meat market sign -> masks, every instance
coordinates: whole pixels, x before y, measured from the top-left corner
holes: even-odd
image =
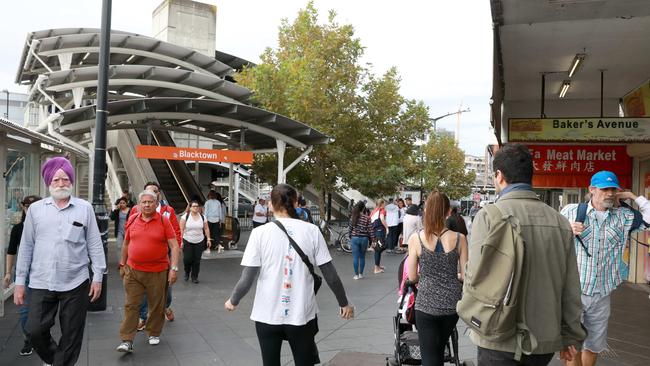
[[[614,172],[618,177],[622,186],[631,188],[632,160],[626,151],[626,147],[621,145],[535,145],[527,144],[532,155],[534,172],[533,177],[533,186],[543,188],[571,188],[576,187],[585,188],[589,185],[591,176],[598,171],[605,170]]]
[[[626,117],[628,118],[572,118],[542,119],[526,119],[514,118],[508,120],[508,142],[575,142],[580,141],[587,142],[650,142],[650,118]]]

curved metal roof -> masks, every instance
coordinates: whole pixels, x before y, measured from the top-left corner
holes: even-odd
[[[266,111],[252,106],[206,99],[172,98],[143,98],[108,102],[108,129],[137,128],[147,128],[186,132],[207,137],[234,146],[239,147],[243,130],[245,148],[254,150],[275,149],[277,139],[284,141],[291,146],[302,148],[312,145],[329,143],[329,137],[302,123],[278,114]],[[61,112],[55,122],[55,127],[65,135],[75,135],[88,132],[95,122],[96,106],[89,106]],[[138,125],[138,121],[148,121]],[[136,122],[135,126],[131,121]]]
[[[120,94],[130,93],[147,97],[186,97],[193,98],[199,96],[232,102],[238,101],[242,102],[247,100],[251,94],[250,90],[236,84],[212,75],[201,74],[193,71],[156,66],[138,65],[111,65],[109,69],[109,90]],[[91,66],[76,69],[64,70],[46,74],[48,78],[43,84],[44,89],[53,95],[55,99],[73,99],[70,91],[74,88],[81,87],[89,89],[93,92],[97,89],[98,66]],[[42,99],[44,97],[39,93],[33,93],[32,98]]]
[[[73,53],[71,68],[94,66],[98,65],[100,32],[96,29],[74,28],[34,32],[28,34],[16,79],[16,83],[21,84],[33,82],[38,75],[47,71],[40,62],[29,54],[33,43],[35,53],[53,70],[61,70],[58,55],[68,53]],[[111,31],[111,50],[110,65],[137,64],[193,70],[205,74],[211,74],[223,77],[233,72],[233,69],[219,60],[196,51],[142,35],[117,31]]]

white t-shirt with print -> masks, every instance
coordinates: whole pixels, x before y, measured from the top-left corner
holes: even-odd
[[[199,213],[195,219],[192,214],[187,214],[187,218],[185,213],[181,218],[182,221],[185,221],[185,230],[182,234],[182,238],[187,241],[191,243],[197,244],[202,242],[204,238],[204,224],[203,219]]]
[[[396,204],[392,203],[389,204],[385,206],[386,216],[386,223],[388,227],[397,226],[399,223],[399,208]]]
[[[308,269],[298,254],[290,246],[288,238],[276,224],[271,223],[256,228],[252,230],[241,262],[241,266],[260,267],[254,303],[250,319],[256,321],[273,325],[287,324],[299,326],[305,324],[316,316],[318,309],[313,287],[313,278]],[[316,268],[332,260],[324,239],[317,226],[298,219],[286,218],[278,219]]]
[[[255,206],[254,210],[254,214],[252,220],[252,221],[260,223],[266,223],[267,221],[268,206],[263,206],[259,203]],[[258,213],[262,213],[263,215],[264,216],[259,216],[255,215]]]

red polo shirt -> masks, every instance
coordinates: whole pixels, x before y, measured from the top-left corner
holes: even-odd
[[[126,228],[125,240],[129,240],[127,264],[132,268],[139,271],[148,272],[161,272],[169,269],[168,244],[167,239],[176,239],[174,230],[168,218],[162,216],[155,211],[152,219],[146,222],[139,213]]]

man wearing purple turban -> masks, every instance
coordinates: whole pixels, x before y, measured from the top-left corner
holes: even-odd
[[[14,301],[18,306],[24,304],[25,286],[29,286],[31,293],[26,331],[35,350],[46,365],[74,365],[80,353],[88,303],[96,300],[101,294],[102,278],[106,265],[102,242],[92,207],[88,202],[71,195],[75,176],[73,167],[65,157],[54,157],[43,165],[41,172],[44,181],[50,192],[50,196],[30,205],[26,215],[16,269]],[[58,343],[51,337],[50,330],[54,324],[58,308],[62,336]],[[89,279],[88,263],[92,264],[93,278]]]

